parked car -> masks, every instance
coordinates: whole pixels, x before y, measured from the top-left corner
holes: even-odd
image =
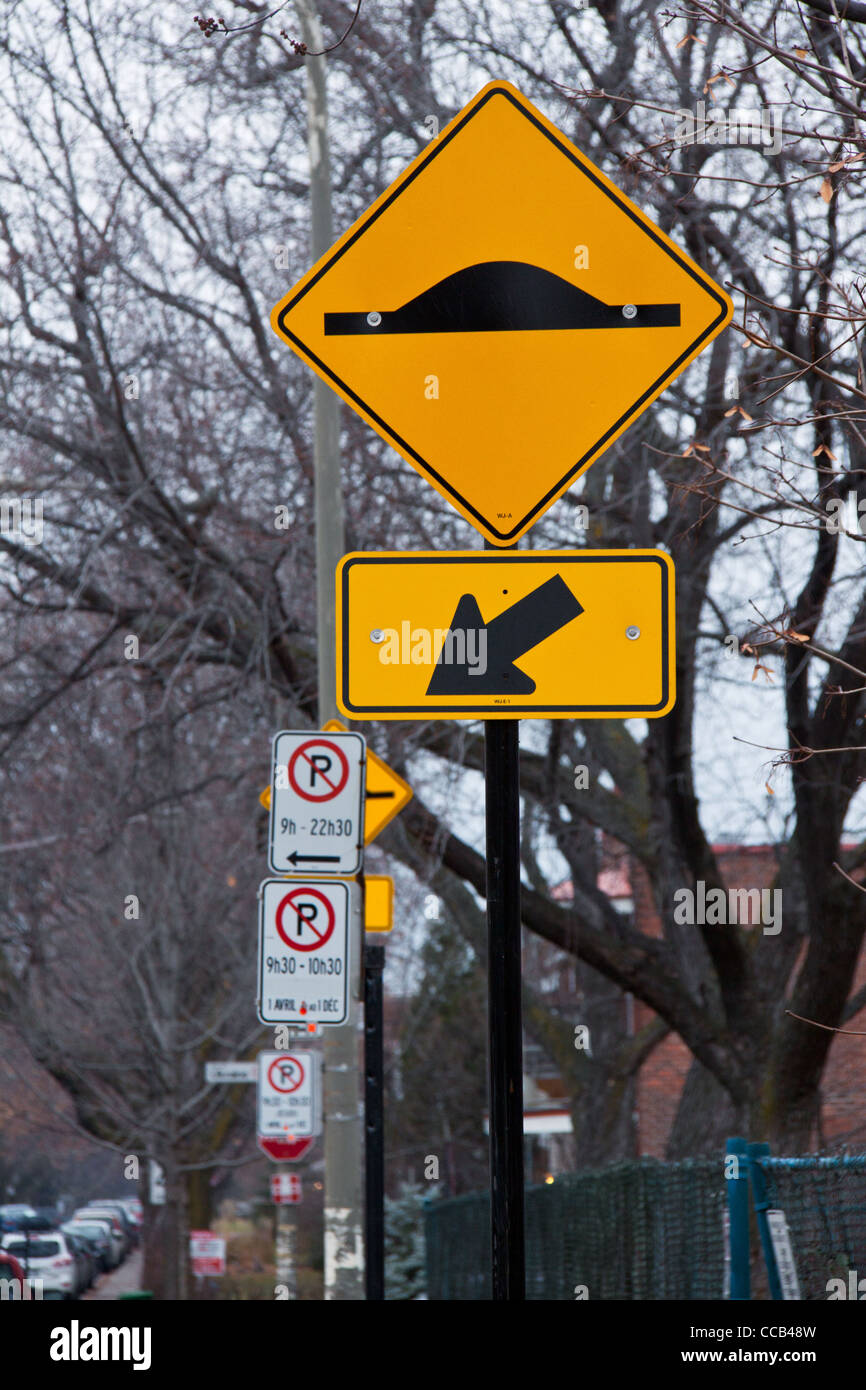
[[[71,1221],[76,1222],[81,1220],[88,1222],[95,1220],[100,1220],[106,1224],[111,1234],[113,1267],[117,1267],[122,1261],[127,1253],[128,1245],[123,1229],[117,1216],[113,1211],[96,1208],[83,1207],[78,1209],[72,1216]]]
[[[137,1246],[139,1239],[139,1227],[127,1210],[124,1201],[120,1199],[95,1199],[85,1205],[89,1207],[107,1209],[116,1212],[122,1226],[130,1248]]]
[[[37,1214],[36,1209],[28,1204],[6,1204],[0,1205],[0,1233],[18,1230],[22,1220],[36,1218]]]
[[[44,1299],[76,1299],[80,1286],[80,1269],[77,1259],[64,1234],[59,1231],[9,1232],[3,1237],[2,1247],[14,1256],[24,1266],[25,1276],[31,1280],[38,1279],[42,1281]]]
[[[95,1253],[83,1234],[73,1231],[62,1231],[63,1235],[75,1259],[78,1272],[78,1285],[77,1292],[79,1296],[91,1288],[95,1280],[97,1272],[97,1263]]]
[[[143,1206],[140,1198],[134,1197],[135,1198],[123,1199],[122,1204],[127,1211],[131,1219],[140,1232],[143,1222]]]
[[[73,1228],[84,1227],[88,1232],[97,1231],[104,1248],[103,1258],[106,1270],[112,1270],[120,1264],[122,1259],[122,1234],[115,1226],[111,1215],[95,1216],[89,1215],[79,1217],[73,1216],[67,1224]]]
[[[89,1242],[93,1253],[98,1274],[115,1267],[115,1262],[111,1228],[107,1220],[103,1221],[94,1219],[90,1221],[69,1220],[59,1228],[66,1233],[80,1235]]]
[[[11,1294],[11,1299],[17,1297],[21,1299],[32,1298],[32,1291],[25,1284],[25,1275],[23,1266],[16,1257],[9,1252],[0,1248],[0,1281],[16,1281],[17,1291]]]

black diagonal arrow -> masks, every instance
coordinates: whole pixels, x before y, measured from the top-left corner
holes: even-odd
[[[427,690],[427,695],[491,695],[532,694],[536,683],[513,663],[516,659],[538,645],[585,611],[560,575],[556,575],[485,625],[475,596],[466,593],[460,599]],[[486,633],[486,669],[482,673],[479,657],[485,651],[480,633]]]

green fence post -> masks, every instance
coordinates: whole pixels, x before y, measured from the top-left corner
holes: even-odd
[[[770,1234],[767,1213],[769,1205],[766,1176],[760,1161],[771,1153],[769,1143],[752,1142],[748,1146],[749,1170],[752,1189],[754,1207],[766,1266],[771,1297],[772,1301],[782,1301],[782,1293],[774,1247]]]
[[[730,1275],[729,1300],[750,1300],[749,1211],[749,1163],[747,1141],[739,1136],[726,1140],[726,1185],[729,1221]],[[734,1172],[729,1175],[728,1170],[731,1157],[735,1158]]]

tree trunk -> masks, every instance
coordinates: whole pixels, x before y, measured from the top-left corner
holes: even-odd
[[[186,1173],[186,1196],[189,1225],[190,1229],[209,1229],[212,1218],[212,1189],[210,1181],[211,1173],[206,1169],[199,1169]]]

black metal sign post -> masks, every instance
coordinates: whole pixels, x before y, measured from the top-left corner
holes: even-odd
[[[519,820],[519,721],[497,720],[485,722],[486,876],[488,944],[489,1109],[492,1247],[492,1292],[494,1301],[525,1299],[521,959]]]
[[[365,1156],[366,1182],[366,1299],[384,1301],[384,1073],[383,1050],[383,973],[385,961],[385,947],[377,944],[371,945],[365,942],[364,955],[365,1112],[366,1151]]]

